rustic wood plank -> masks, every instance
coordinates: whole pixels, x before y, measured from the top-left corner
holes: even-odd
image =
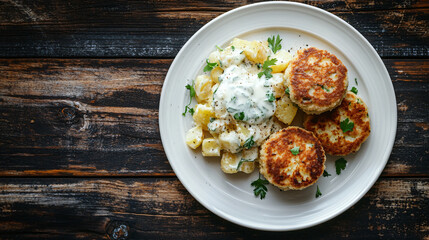
[[[211,213],[190,196],[178,180],[174,178],[110,179],[49,179],[0,179],[0,194],[1,209],[0,216],[0,230],[4,239],[12,238],[29,239],[39,238],[54,239],[70,239],[74,238],[91,239],[108,239],[106,229],[108,225],[123,224],[128,227],[129,239],[234,239],[238,238],[255,239],[282,239],[289,238],[310,239],[316,235],[321,239],[328,239],[344,237],[355,239],[377,239],[381,238],[394,239],[421,239],[428,237],[429,231],[427,227],[429,223],[424,209],[428,209],[429,178],[413,179],[380,179],[363,199],[346,212],[326,223],[304,230],[289,232],[265,232],[253,230],[238,226],[220,218]]]
[[[152,175],[173,176],[174,174],[163,151],[158,128],[158,114],[159,96],[165,75],[172,60],[119,59],[0,59],[0,156],[3,166],[0,170],[0,176],[143,176]],[[429,167],[426,163],[428,154],[428,112],[421,109],[428,109],[427,90],[427,75],[429,67],[428,60],[385,60],[397,94],[399,118],[398,130],[393,152],[382,176],[428,176]]]
[[[213,2],[191,1],[182,4],[174,4],[170,1],[152,2],[109,2],[87,3],[83,5],[78,2],[51,3],[47,1],[43,3],[28,1],[4,1],[0,8],[0,57],[146,57],[169,58],[174,57],[187,40],[199,29],[205,24],[225,11],[246,4],[242,1]],[[311,4],[333,12],[338,16],[351,24],[369,40],[382,57],[429,57],[429,50],[426,44],[429,40],[427,32],[429,24],[426,1],[405,2],[401,1],[386,2],[346,1],[307,1]]]

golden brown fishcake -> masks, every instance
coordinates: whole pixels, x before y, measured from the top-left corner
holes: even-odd
[[[334,55],[325,50],[321,50],[314,47],[298,50],[296,57],[290,63],[285,73],[286,84],[289,89],[291,100],[299,106],[302,110],[308,114],[319,114],[333,109],[340,104],[346,93],[348,85],[347,73],[347,69],[339,59]]]
[[[260,155],[260,173],[272,184],[285,191],[290,189],[297,190],[303,189],[315,183],[322,174],[325,168],[325,164],[326,156],[320,141],[310,132],[302,128],[296,127],[287,127],[271,135],[269,139],[262,145]],[[291,150],[295,148],[299,146],[299,151],[295,156]]]
[[[339,156],[344,156],[359,150],[362,143],[367,139],[370,134],[370,119],[368,113],[368,109],[365,103],[355,94],[351,92],[347,92],[347,94],[341,105],[333,111],[321,114],[322,115],[310,115],[305,118],[304,122],[304,126],[307,130],[312,131],[321,142],[326,153]],[[347,118],[354,124],[353,129],[344,133],[340,125],[341,122],[346,120]]]

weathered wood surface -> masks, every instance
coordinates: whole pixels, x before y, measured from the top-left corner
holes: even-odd
[[[226,11],[248,3],[248,1],[185,1],[178,4],[173,1],[118,1],[114,2],[48,1],[32,1],[2,0],[0,6],[0,57],[133,57],[170,58],[174,57],[186,41],[203,25]],[[423,0],[413,1],[333,1],[301,1],[332,12],[353,26],[367,38],[381,56],[386,57],[428,57],[429,27],[428,2]]]
[[[429,192],[428,178],[408,179],[380,179],[365,197],[350,209],[334,219],[315,227],[309,229],[291,232],[270,233],[252,230],[241,227],[224,220],[211,213],[190,196],[178,180],[174,178],[155,179],[151,178],[129,179],[63,179],[48,178],[46,179],[4,179],[0,185],[0,229],[3,239],[18,237],[28,238],[65,239],[81,238],[86,239],[107,239],[106,226],[112,222],[118,222],[129,226],[129,239],[241,239],[244,235],[246,239],[314,239],[317,235],[318,239],[333,239],[344,237],[355,239],[424,239],[429,237],[428,220],[427,215]]]
[[[300,231],[275,233],[256,231],[235,225],[214,215],[197,202],[184,188],[174,174],[163,151],[158,128],[158,109],[160,93],[165,76],[173,58],[188,39],[203,25],[226,11],[255,1],[234,0],[216,1],[125,1],[60,1],[0,0],[0,239],[113,239],[111,231],[123,223],[131,239],[335,239],[340,238],[363,239],[429,239],[429,219],[426,212],[429,207],[429,151],[428,147],[429,111],[428,85],[429,67],[429,2],[425,0],[364,1],[358,0],[299,1],[330,11],[352,25],[366,37],[382,57],[394,84],[398,110],[398,129],[392,154],[380,178],[366,196],[345,213],[321,225]]]
[[[0,59],[0,148],[0,158],[4,166],[0,169],[0,176],[132,176],[163,175],[172,176],[173,172],[163,151],[158,128],[158,107],[161,88],[171,60],[119,59]],[[428,88],[429,60],[415,60],[391,59],[385,61],[392,78],[397,97],[399,118],[397,135],[393,152],[382,176],[429,176],[428,155],[428,112],[421,110],[429,108]]]

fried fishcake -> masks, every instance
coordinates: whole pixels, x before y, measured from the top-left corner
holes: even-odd
[[[299,50],[294,58],[290,63],[285,72],[286,84],[289,89],[291,100],[299,106],[302,110],[308,114],[319,114],[333,109],[340,104],[346,93],[348,85],[347,73],[347,69],[339,59],[334,55],[325,50],[321,50],[314,47]]]
[[[308,115],[304,121],[304,127],[315,134],[322,144],[324,149],[328,154],[340,156],[344,156],[359,150],[362,143],[367,139],[370,134],[370,120],[367,107],[363,100],[353,93],[349,91],[339,107],[330,112],[324,113],[320,115]],[[348,123],[349,127],[353,124],[353,128],[349,131],[344,132],[341,127],[341,122],[343,122],[343,128],[345,127],[345,123]]]
[[[310,132],[302,128],[296,127],[287,127],[271,135],[269,139],[262,145],[260,153],[260,173],[272,184],[285,191],[290,189],[297,190],[303,189],[315,183],[322,174],[325,168],[326,156],[320,141]]]

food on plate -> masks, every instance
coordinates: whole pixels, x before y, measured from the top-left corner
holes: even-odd
[[[296,114],[298,109],[292,102],[289,97],[285,93],[280,99],[276,101],[277,108],[276,109],[275,116],[281,121],[286,124],[291,124]]]
[[[339,59],[333,54],[325,50],[321,50],[314,47],[310,47],[305,49],[299,50],[289,65],[285,72],[286,84],[289,90],[291,100],[299,106],[302,110],[308,114],[320,114],[324,112],[329,111],[340,105],[346,93],[348,85],[347,69]]]
[[[192,115],[194,126],[186,133],[186,144],[193,149],[201,148],[202,155],[206,157],[220,157],[220,168],[224,173],[231,174],[240,172],[251,173],[259,166],[259,178],[251,183],[256,197],[265,198],[268,189],[265,185],[270,183],[282,190],[301,190],[314,184],[321,176],[331,176],[325,169],[326,154],[343,156],[357,151],[370,134],[368,110],[364,102],[356,95],[358,91],[355,86],[347,93],[348,84],[347,69],[335,55],[327,51],[311,47],[297,51],[294,57],[282,47],[282,40],[278,34],[263,41],[249,41],[237,38],[233,39],[229,45],[222,49],[218,45],[205,61],[204,73],[196,77],[194,81],[186,86],[190,94],[190,102],[185,106],[184,117],[188,112]],[[306,129],[291,125],[299,109],[307,113],[304,123]],[[342,158],[335,162],[337,175],[346,168],[347,161]],[[323,195],[317,185],[316,197]],[[193,97],[198,103],[191,107]]]
[[[205,74],[197,76],[192,86],[187,87],[195,96],[197,103],[193,108],[186,108],[193,116],[195,127],[190,130],[187,135],[187,143],[191,148],[196,149],[202,144],[202,156],[221,156],[221,169],[226,173],[234,173],[241,172],[250,173],[254,171],[255,163],[258,159],[259,146],[272,134],[283,127],[280,122],[289,123],[294,119],[297,109],[285,95],[284,72],[292,57],[287,51],[281,49],[281,40],[278,35],[272,42],[264,41],[249,41],[236,38],[225,48],[218,48],[209,55],[204,68]],[[281,106],[276,112],[276,104]],[[203,136],[209,136],[205,140]]]
[[[330,112],[327,112],[320,115],[308,115],[304,121],[304,127],[308,130],[314,133],[321,142],[326,153],[333,155],[344,156],[359,150],[362,143],[367,139],[370,134],[370,120],[367,107],[363,100],[351,91],[348,91],[346,96],[339,107]]]
[[[272,184],[282,190],[301,190],[315,183],[324,171],[326,156],[320,141],[315,137],[313,133],[302,128],[292,126],[283,129],[271,135],[263,145],[260,152],[260,173]]]

